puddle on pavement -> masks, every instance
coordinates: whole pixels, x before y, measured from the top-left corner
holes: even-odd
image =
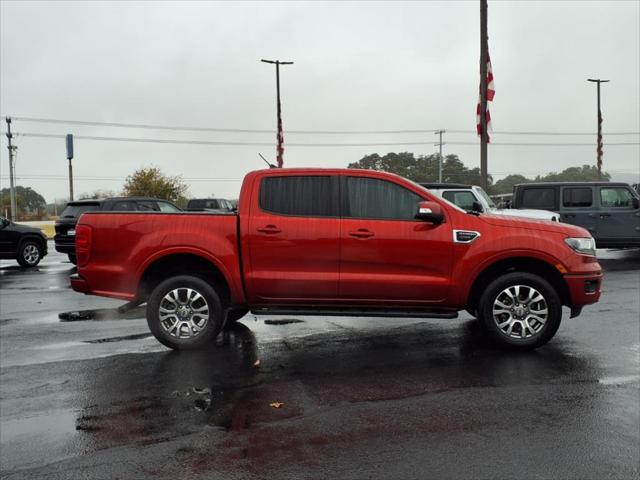
[[[125,320],[136,319],[145,317],[145,306],[139,306],[122,312],[117,308],[111,308],[84,310],[64,312],[58,314],[58,317],[61,322],[86,321],[93,320]]]
[[[284,325],[298,323],[304,323],[304,320],[296,319],[267,319],[263,322],[267,325]]]
[[[89,340],[85,340],[83,343],[95,344],[116,342],[132,340],[145,339],[154,337],[149,333],[143,333],[141,334],[135,334],[123,336],[102,338],[100,339]]]

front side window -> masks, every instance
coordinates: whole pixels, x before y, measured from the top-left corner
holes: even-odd
[[[353,218],[360,218],[390,220],[414,220],[417,210],[417,204],[423,200],[420,196],[401,186],[391,182],[379,179],[360,177],[347,177],[346,181],[347,195],[347,203],[345,216]]]
[[[563,206],[568,207],[588,207],[592,206],[592,192],[591,188],[587,187],[578,187],[574,188],[565,188],[563,191]]]
[[[284,215],[312,217],[338,217],[338,184],[337,177],[325,176],[283,176],[281,177],[266,177],[262,180],[260,188],[260,199],[259,204],[261,209],[272,213]]]
[[[522,206],[523,208],[555,210],[556,201],[554,188],[525,188],[523,193],[522,202]]]
[[[142,211],[157,211],[157,209],[155,205],[155,202],[149,201],[137,201],[137,210]]]
[[[600,191],[600,202],[602,207],[619,208],[633,208],[633,197],[630,191],[623,187],[602,187]]]
[[[462,209],[468,211],[473,210],[473,203],[477,201],[475,197],[472,192],[467,190],[468,191],[449,191],[443,192],[443,198],[447,200]]]
[[[161,212],[169,213],[173,213],[180,212],[181,210],[175,206],[167,202],[158,202],[158,205]]]

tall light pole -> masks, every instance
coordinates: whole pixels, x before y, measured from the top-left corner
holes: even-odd
[[[277,166],[282,169],[283,163],[283,155],[284,149],[283,145],[284,141],[283,135],[281,111],[280,91],[279,72],[279,65],[290,65],[295,62],[288,62],[276,60],[269,60],[261,59],[262,62],[276,65],[276,76],[277,98]]]
[[[593,79],[586,79],[590,82],[597,83],[597,150],[596,148],[597,156],[597,160],[598,176],[600,180],[602,176],[601,168],[602,169],[603,144],[602,139],[602,118],[600,102],[600,84],[609,82],[611,80]]]
[[[442,148],[443,144],[442,139],[442,134],[446,132],[445,130],[439,130],[434,132],[434,134],[439,134],[439,143],[435,145],[439,145],[439,169],[438,182],[442,184],[443,164]]]
[[[12,145],[12,140],[13,136],[11,130],[11,118],[6,116],[7,130],[6,135],[8,139],[9,161],[10,190],[11,219],[12,221],[16,221],[16,196],[14,180],[15,173],[14,160],[14,156],[17,146]]]

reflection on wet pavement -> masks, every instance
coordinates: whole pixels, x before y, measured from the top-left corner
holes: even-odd
[[[640,334],[638,321],[640,280],[632,252],[621,252],[606,266],[604,299],[575,319],[565,318],[558,334],[545,348],[523,353],[499,350],[489,343],[474,320],[366,319],[307,317],[303,319],[275,318],[275,325],[249,315],[225,332],[211,348],[189,352],[170,352],[149,337],[142,306],[120,315],[117,302],[72,307],[58,291],[49,308],[24,314],[17,303],[0,319],[1,341],[0,398],[2,409],[0,464],[8,478],[159,478],[404,478],[632,478],[637,477],[640,456],[638,388],[640,384]],[[91,312],[90,319],[59,323],[56,312]],[[4,292],[28,287],[30,281],[16,275],[15,280],[0,279]],[[49,274],[59,282],[58,272]]]

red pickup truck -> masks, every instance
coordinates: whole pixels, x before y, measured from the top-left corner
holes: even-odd
[[[226,323],[235,321],[250,311],[259,314],[339,315],[455,318],[460,310],[470,311],[498,343],[518,348],[535,348],[550,340],[560,325],[563,304],[576,316],[584,305],[598,302],[603,274],[595,256],[595,241],[585,229],[561,223],[466,212],[403,177],[387,173],[348,169],[273,169],[248,173],[243,183],[237,213],[91,212],[82,215],[76,228],[77,273],[71,276],[73,290],[147,304],[147,322],[157,340],[174,349],[196,348],[216,337]]]

